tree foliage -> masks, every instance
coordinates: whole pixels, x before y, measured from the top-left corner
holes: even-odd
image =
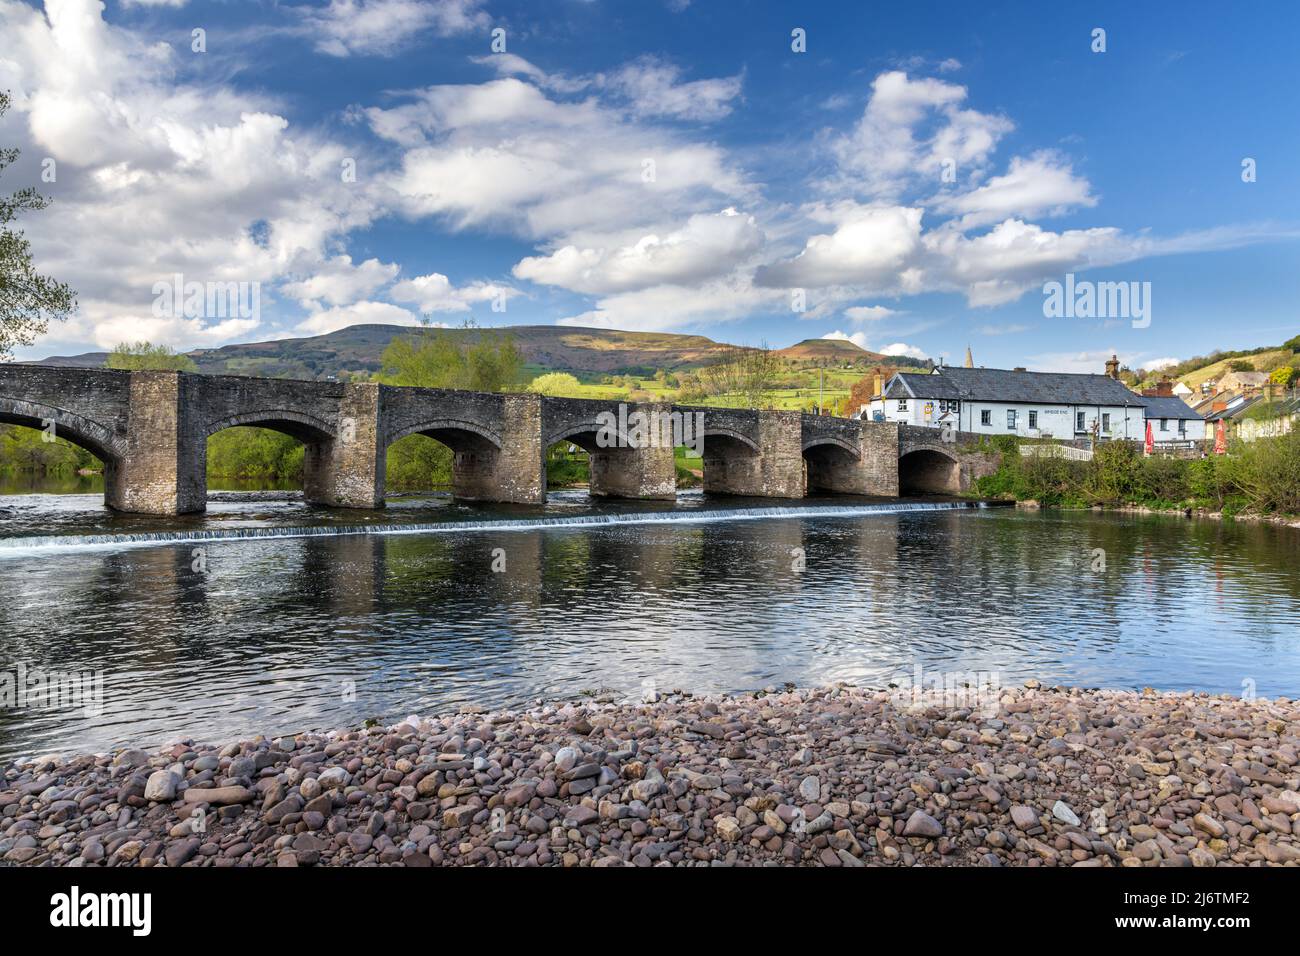
[[[108,355],[105,366],[110,369],[134,371],[147,370],[156,370],[198,372],[198,366],[189,356],[177,353],[170,347],[164,344],[154,345],[146,340],[135,343],[120,343]]]
[[[76,309],[76,294],[67,286],[37,272],[32,262],[30,245],[23,232],[12,227],[20,212],[43,210],[50,202],[33,187],[26,187],[6,196],[0,193],[0,360],[11,358],[13,347],[30,344],[47,329],[50,319],[63,320]],[[20,156],[17,148],[0,148],[0,173]],[[0,91],[0,117],[9,109],[10,96]]]
[[[701,369],[697,376],[707,396],[720,399],[726,404],[756,409],[771,407],[773,394],[783,370],[781,360],[764,343],[757,348],[729,346],[720,360]]]
[[[580,387],[580,383],[574,375],[562,372],[551,372],[536,377],[527,385],[527,391],[545,396],[560,397],[572,397],[578,394]]]
[[[460,330],[425,328],[410,335],[394,338],[381,357],[380,381],[386,384],[436,388],[446,388],[493,392],[505,391],[517,386],[524,366],[523,357],[510,334],[494,329],[481,329],[467,322]]]

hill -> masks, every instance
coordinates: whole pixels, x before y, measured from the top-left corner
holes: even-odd
[[[629,375],[651,376],[658,369],[674,372],[689,370],[723,359],[734,346],[696,335],[548,326],[515,326],[508,329],[532,371],[568,371],[580,376]],[[236,344],[187,352],[203,373],[311,379],[336,377],[344,373],[366,377],[379,370],[382,353],[393,338],[417,331],[404,326],[370,324],[353,326],[320,336]],[[798,365],[823,361],[864,368],[877,364],[903,365],[912,363],[864,351],[852,343],[839,340],[810,339],[775,353]],[[38,363],[79,367],[102,367],[108,354],[103,351],[71,356],[50,357]],[[469,336],[477,334],[474,329],[454,329],[451,334]]]

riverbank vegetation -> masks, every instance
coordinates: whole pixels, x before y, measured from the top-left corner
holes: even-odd
[[[1201,508],[1229,515],[1242,513],[1300,515],[1300,430],[1277,438],[1233,443],[1229,454],[1195,459],[1144,457],[1138,444],[1126,442],[1100,444],[1089,462],[1044,455],[1021,456],[1015,436],[999,436],[984,443],[1003,454],[998,472],[975,481],[971,490],[980,496],[1024,501],[1029,500],[1060,507],[1088,507],[1094,505],[1139,505],[1157,509]]]

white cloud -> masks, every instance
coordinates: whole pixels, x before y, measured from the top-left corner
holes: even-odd
[[[759,269],[757,281],[760,285],[790,288],[819,288],[832,285],[852,285],[888,289],[897,288],[907,265],[920,248],[922,209],[896,206],[866,206],[846,202],[814,211],[813,216],[836,225],[833,233],[810,236],[803,250],[795,258]]]
[[[856,323],[880,321],[891,316],[902,314],[897,310],[878,305],[871,306],[854,306],[844,310],[844,316]]]
[[[1044,151],[1027,158],[1013,157],[1008,174],[991,178],[987,183],[969,192],[944,197],[935,205],[938,209],[962,216],[961,225],[966,228],[990,224],[1013,216],[1026,217],[1061,214],[1074,208],[1095,206],[1098,200],[1091,195],[1089,183],[1074,174],[1069,163],[1055,153]]]
[[[644,57],[623,67],[608,78],[607,86],[626,98],[634,115],[641,117],[669,117],[686,120],[707,121],[719,119],[729,114],[741,92],[743,81],[741,76],[682,81],[681,71],[678,67],[652,57]]]
[[[350,305],[321,311],[309,316],[295,327],[295,332],[306,335],[323,335],[352,325],[367,324],[420,325],[418,318],[409,311],[386,302],[362,301]]]
[[[594,100],[572,103],[548,98],[540,89],[514,77],[476,85],[438,86],[415,93],[411,102],[387,109],[371,108],[364,112],[376,134],[406,149],[392,186],[407,215],[440,217],[456,229],[485,228],[537,239],[563,238],[577,246],[586,233],[607,234],[613,222],[623,229],[689,215],[705,204],[718,208],[717,200],[742,198],[753,191],[719,146],[689,141],[677,133],[636,122]]]
[[[927,358],[926,353],[920,348],[899,342],[886,345],[879,350],[882,354],[893,357],[911,357],[919,359],[923,359]]]
[[[831,148],[839,163],[839,174],[830,185],[836,189],[847,189],[876,198],[895,198],[910,185],[921,179],[938,184],[946,161],[951,161],[962,181],[970,181],[983,168],[1000,139],[1014,128],[1011,121],[1003,117],[960,107],[967,97],[966,87],[933,78],[912,79],[903,71],[889,71],[876,76],[867,106],[853,131],[832,141]]]
[[[374,258],[354,265],[350,256],[343,254],[328,260],[309,278],[284,285],[284,292],[298,300],[304,306],[315,310],[323,302],[333,306],[347,305],[370,295],[390,282],[398,275],[399,267],[395,264],[385,264]]]
[[[380,208],[374,187],[341,181],[341,160],[357,152],[312,131],[293,129],[267,99],[220,86],[177,81],[173,49],[104,22],[98,0],[48,0],[45,15],[24,5],[0,0],[0,33],[16,39],[0,59],[0,86],[14,90],[14,108],[7,120],[27,158],[47,155],[59,164],[52,206],[24,222],[42,270],[68,282],[78,293],[82,313],[56,332],[61,338],[75,334],[97,343],[148,337],[180,347],[244,337],[261,328],[254,321],[149,320],[153,284],[180,272],[186,281],[261,283],[263,311],[272,302],[273,284],[326,268],[326,250],[352,229],[369,224]]]
[[[315,50],[337,57],[357,55],[392,56],[421,34],[446,37],[486,28],[490,22],[482,7],[482,0],[332,0],[326,8],[296,7],[303,20],[301,33],[313,39]]]
[[[731,208],[716,214],[696,214],[683,227],[660,235],[651,233],[639,236],[632,244],[582,248],[568,245],[545,257],[526,257],[515,266],[513,272],[516,277],[587,294],[611,294],[662,284],[694,285],[727,272],[759,250],[763,242],[763,236],[752,216],[741,215]]]
[[[1162,369],[1179,364],[1182,360],[1175,357],[1165,357],[1145,360],[1140,361],[1140,367],[1150,370],[1157,370]]]
[[[473,304],[498,300],[503,304],[520,293],[514,288],[483,281],[477,281],[459,288],[454,287],[446,275],[438,273],[432,273],[396,283],[390,294],[395,301],[413,303],[423,312],[469,312]]]

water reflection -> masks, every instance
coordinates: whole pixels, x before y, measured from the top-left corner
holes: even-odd
[[[1300,693],[1300,578],[1296,562],[1299,535],[1287,529],[1140,516],[955,511],[861,517],[638,525],[465,533],[242,540],[7,558],[0,567],[0,666],[105,671],[105,713],[0,711],[0,756],[156,742],[183,735],[207,739],[345,725],[464,705],[491,706],[607,688],[632,695],[649,678],[661,689],[736,690],[789,681],[803,685],[839,680],[880,684],[914,669],[997,671],[1008,682],[1029,676],[1091,686],[1190,688],[1237,693],[1251,679],[1261,694]]]

